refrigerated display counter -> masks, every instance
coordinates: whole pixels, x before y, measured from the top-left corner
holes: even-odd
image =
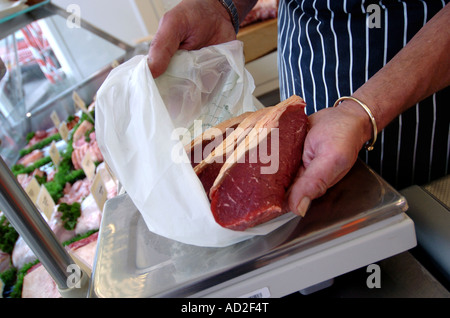
[[[30,193],[23,182],[19,183],[19,176],[25,177],[26,181],[35,180],[39,194],[47,187],[50,173],[55,172],[57,164],[48,159],[52,152],[49,140],[55,142],[57,153],[70,155],[68,150],[69,142],[63,138],[63,123],[68,131],[81,117],[92,116],[89,107],[95,98],[96,92],[112,68],[136,54],[136,49],[99,30],[76,16],[53,5],[48,1],[42,1],[34,5],[23,5],[11,13],[0,17],[0,134],[1,178],[0,215],[2,222],[2,247],[6,251],[0,251],[1,274],[7,271],[16,275],[25,267],[22,260],[39,260],[52,276],[54,282],[65,285],[66,271],[68,265],[74,262],[72,255],[68,255],[62,244],[64,240],[71,239],[77,232],[65,230],[65,235],[58,234],[54,226],[50,227],[55,211],[50,216],[45,214],[36,197],[32,198]],[[19,162],[31,149],[35,149],[42,160],[34,171],[23,172]],[[11,286],[2,284],[2,294],[8,298],[11,294]],[[82,169],[78,170],[78,176],[83,177]],[[16,239],[15,245],[11,246],[11,239]],[[11,230],[11,223],[18,234]],[[46,142],[34,144],[37,140]],[[80,102],[87,104],[82,108]],[[16,295],[21,296],[21,289]],[[54,204],[58,204],[56,198]]]
[[[48,129],[54,126],[49,116],[54,110],[62,121],[78,110],[71,97],[74,90],[87,104],[92,101],[97,90],[115,63],[120,63],[129,58],[135,49],[85,22],[74,18],[72,14],[52,5],[49,0],[15,13],[13,17],[0,18],[0,54],[5,72],[0,82],[0,125],[1,155],[10,166],[18,159],[19,150],[26,146],[26,135],[31,132]]]

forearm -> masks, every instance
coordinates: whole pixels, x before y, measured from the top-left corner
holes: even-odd
[[[450,61],[449,57],[450,47],[450,31],[448,27],[448,21],[450,21],[450,5],[447,5],[415,35],[407,45],[384,67],[355,92],[353,96],[366,103],[371,110],[376,120],[379,131],[386,127],[393,119],[413,105],[441,89],[450,85]],[[348,100],[345,107],[356,109],[361,107]],[[361,116],[367,116],[363,111]],[[371,133],[370,128],[366,132]],[[369,127],[371,122],[367,121]]]

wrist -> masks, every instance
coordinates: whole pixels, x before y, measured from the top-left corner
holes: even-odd
[[[340,98],[335,102],[334,107],[338,106],[341,110],[354,117],[357,122],[359,123],[362,143],[365,143],[365,147],[368,151],[372,150],[377,138],[378,131],[377,124],[376,120],[369,106],[356,97],[350,96],[346,96]]]
[[[226,10],[230,18],[230,20],[232,24],[236,34],[238,33],[239,29],[240,20],[239,19],[239,15],[236,7],[233,1],[231,0],[218,0],[218,1]]]
[[[257,0],[232,0],[232,5],[236,9],[237,15],[237,21],[235,22],[239,28],[240,24],[255,5],[257,2]],[[225,0],[212,0],[221,5],[223,11],[227,16],[230,20],[234,27],[233,19],[233,16],[228,9],[227,2],[229,1]],[[235,27],[236,34],[238,32],[238,28],[237,28]]]

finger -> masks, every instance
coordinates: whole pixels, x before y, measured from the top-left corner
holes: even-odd
[[[161,20],[158,30],[150,45],[148,56],[148,64],[153,77],[156,78],[165,72],[173,56],[178,49],[182,40],[181,35],[176,31],[180,25],[169,15],[165,15]]]
[[[329,188],[335,184],[348,172],[350,168],[331,157],[315,157],[306,168],[302,167],[299,171],[298,177],[289,190],[288,204],[291,211],[303,217],[311,205],[311,201],[323,195],[327,190]]]

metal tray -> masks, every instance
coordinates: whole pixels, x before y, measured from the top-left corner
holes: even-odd
[[[295,218],[280,228],[262,237],[255,237],[243,242],[223,248],[207,248],[183,244],[160,236],[150,232],[136,207],[126,193],[107,201],[104,211],[90,287],[90,297],[187,297],[198,292],[288,257],[296,253],[302,252],[325,243],[406,211],[407,203],[401,195],[362,162],[358,161],[345,178],[327,192],[322,198],[315,200],[304,218]]]

